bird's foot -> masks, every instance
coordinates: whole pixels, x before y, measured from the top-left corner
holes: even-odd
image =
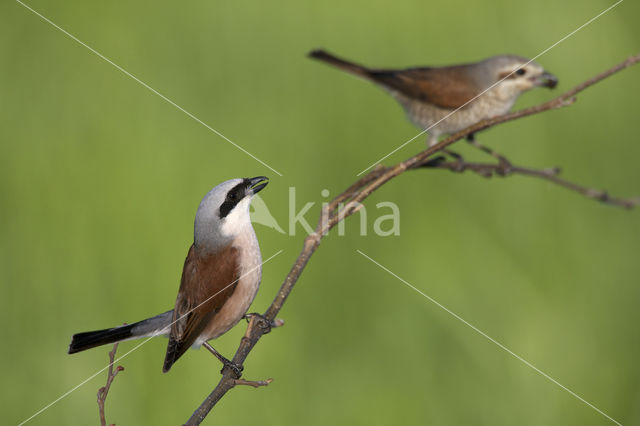
[[[220,370],[221,374],[224,374],[225,369],[229,369],[232,373],[234,377],[236,380],[241,378],[244,367],[233,362],[225,358],[224,360],[221,360],[224,365],[222,369]]]
[[[513,169],[513,165],[505,158],[502,156],[500,156],[498,165],[496,169],[496,173],[500,176],[507,176],[511,173]]]
[[[267,334],[274,328],[283,325],[284,321],[279,319],[272,322],[268,320],[265,316],[256,312],[250,313],[245,314],[244,318],[250,323],[253,317],[254,318],[254,322],[257,326],[263,330],[263,334]]]
[[[465,164],[463,156],[455,152],[448,150],[443,150],[443,152],[452,157],[455,161],[453,166],[450,171],[458,172],[462,172],[465,168]]]
[[[239,379],[242,376],[243,366],[239,365],[228,359],[222,355],[206,341],[202,345],[208,350],[223,364],[223,368],[220,371],[223,375],[226,368],[230,369],[233,374],[235,379]]]

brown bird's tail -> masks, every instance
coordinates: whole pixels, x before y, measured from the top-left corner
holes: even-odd
[[[343,70],[355,75],[369,79],[371,79],[371,71],[367,68],[363,66],[343,60],[323,50],[313,50],[307,56],[323,61]]]

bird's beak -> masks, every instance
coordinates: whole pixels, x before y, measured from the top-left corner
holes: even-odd
[[[256,194],[267,186],[268,182],[268,178],[264,176],[259,176],[252,178],[248,179],[249,183],[248,187],[250,190],[252,194]]]
[[[547,72],[544,72],[543,74],[539,76],[536,80],[536,85],[544,87],[551,88],[551,89],[556,87],[558,83],[558,79],[552,74]]]

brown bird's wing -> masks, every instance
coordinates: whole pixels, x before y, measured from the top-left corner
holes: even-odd
[[[181,282],[174,310],[170,336],[164,363],[163,372],[167,372],[177,360],[196,340],[206,327],[213,316],[217,313],[232,294],[236,287],[239,276],[238,260],[239,254],[237,249],[230,245],[214,254],[198,255],[196,248],[192,245],[185,261]]]
[[[449,66],[451,67],[427,68],[414,68],[403,70],[371,70],[369,74],[373,81],[391,90],[396,91],[412,99],[433,104],[446,109],[457,109],[481,93],[485,88],[479,87],[470,76],[467,66]]]
[[[310,51],[309,56],[327,63],[345,71],[370,80],[392,91],[396,91],[409,98],[432,104],[447,109],[457,109],[481,93],[485,88],[478,85],[471,76],[469,70],[471,65],[459,65],[444,67],[430,67],[412,68],[401,70],[381,70],[371,69],[343,59],[322,50]]]

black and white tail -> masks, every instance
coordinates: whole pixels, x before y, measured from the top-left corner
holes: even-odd
[[[134,325],[127,325],[113,328],[74,334],[68,350],[68,354],[76,353],[88,349],[106,344],[114,343],[132,338],[132,334],[131,331]]]
[[[155,335],[165,335],[169,333],[169,328],[172,318],[173,310],[171,310],[151,318],[140,321],[136,323],[107,329],[78,333],[73,335],[68,350],[69,355],[75,353],[99,346],[118,342],[126,340],[147,337]]]

